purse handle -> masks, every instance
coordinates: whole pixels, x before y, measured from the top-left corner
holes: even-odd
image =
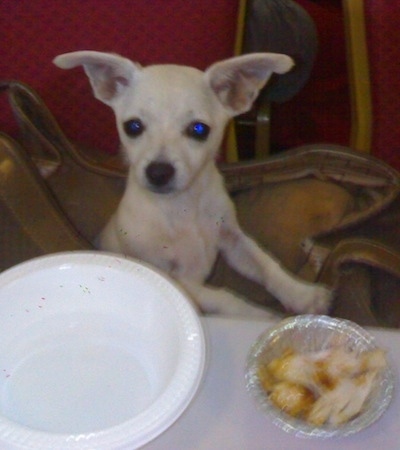
[[[330,286],[334,286],[340,272],[341,267],[347,263],[363,264],[386,272],[400,279],[400,253],[390,247],[371,239],[359,238],[347,238],[340,241],[331,251],[322,266],[315,281]]]
[[[224,177],[227,188],[232,194],[266,184],[272,184],[308,178],[312,178],[324,181],[329,181],[335,184],[346,185],[350,190],[363,191],[363,206],[345,215],[328,233],[345,229],[358,224],[376,215],[393,203],[400,193],[400,175],[398,171],[378,158],[337,145],[325,144],[315,144],[298,147],[272,156],[266,160],[257,160],[221,165],[220,169]]]
[[[16,80],[2,80],[0,84],[0,92],[7,92],[10,105],[20,130],[20,138],[24,147],[28,149],[31,156],[44,177],[50,176],[62,163],[64,157],[70,157],[79,165],[91,172],[101,175],[115,177],[126,177],[128,168],[120,156],[113,156],[98,152],[89,155],[87,151],[82,150],[67,138],[54,117],[46,105],[36,92],[26,84]]]

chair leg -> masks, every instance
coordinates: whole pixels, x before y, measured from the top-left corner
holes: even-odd
[[[256,159],[260,159],[265,158],[269,155],[270,149],[270,129],[271,107],[270,103],[265,103],[258,109],[257,114],[257,119],[255,133],[255,155]]]
[[[225,157],[225,161],[229,163],[236,162],[239,160],[238,147],[236,136],[236,125],[233,119],[228,125],[226,137],[226,142],[225,146],[226,148]]]
[[[247,5],[247,0],[238,0],[238,7],[236,29],[235,39],[233,53],[236,57],[242,53],[244,32],[246,15]],[[236,137],[236,124],[233,119],[228,126],[226,141],[226,153],[225,158],[226,162],[236,162],[239,160],[239,156],[238,145]]]
[[[364,8],[364,0],[342,0],[346,40],[347,62],[348,68],[352,118],[351,123],[351,129],[350,146],[354,149],[369,153],[371,151],[372,129],[372,106],[368,54],[366,36]]]

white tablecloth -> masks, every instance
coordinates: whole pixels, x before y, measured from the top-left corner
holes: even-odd
[[[244,368],[248,350],[259,334],[272,325],[267,322],[218,318],[204,318],[204,324],[209,346],[208,363],[202,385],[190,406],[172,426],[157,438],[144,447],[149,450],[208,450],[212,449],[225,450],[317,450],[377,450],[400,450],[400,422],[398,414],[400,410],[397,376],[400,372],[400,332],[391,330],[375,329],[369,330],[376,336],[378,345],[388,350],[388,356],[396,377],[395,396],[388,409],[380,419],[367,429],[345,438],[324,440],[300,438],[286,433],[276,426],[258,410],[253,400],[248,394],[245,387]]]

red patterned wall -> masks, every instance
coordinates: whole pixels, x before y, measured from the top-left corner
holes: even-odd
[[[118,143],[112,111],[92,97],[87,79],[81,70],[63,71],[55,67],[51,61],[56,55],[66,52],[85,49],[116,52],[145,64],[166,62],[192,65],[202,69],[215,61],[232,55],[236,27],[237,3],[233,0],[204,0],[200,1],[176,0],[118,0],[114,1],[94,0],[1,0],[0,5],[0,40],[1,44],[0,77],[17,79],[27,83],[36,89],[54,113],[67,135],[74,139],[111,152],[116,150]],[[5,102],[1,98],[0,130],[13,132],[14,124],[7,112]]]
[[[369,51],[371,80],[373,103],[373,138],[372,143],[373,153],[377,155],[395,167],[400,171],[400,47],[399,43],[400,3],[392,0],[365,0],[367,32]]]

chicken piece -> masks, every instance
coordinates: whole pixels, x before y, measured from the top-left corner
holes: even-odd
[[[383,350],[379,349],[368,351],[358,354],[343,347],[337,347],[330,350],[326,358],[318,359],[318,364],[320,369],[323,368],[327,376],[333,380],[336,380],[342,378],[351,378],[367,371],[374,370],[380,370],[386,366],[386,360]]]
[[[334,347],[336,348],[305,354],[296,353],[291,350],[287,350],[282,357],[275,359],[268,364],[267,368],[271,376],[279,381],[286,381],[304,385],[315,393],[321,395],[326,389],[330,390],[334,388],[340,379],[345,378],[351,378],[367,371],[374,370],[380,370],[386,366],[386,360],[384,352],[379,349],[364,352],[360,355],[343,347]]]
[[[378,371],[382,370],[387,366],[387,362],[386,358],[385,353],[382,349],[376,349],[368,352],[364,352],[361,356],[362,364],[362,371]]]
[[[371,371],[362,374],[355,378],[345,378],[341,379],[333,390],[327,390],[324,394],[319,397],[312,407],[308,415],[307,420],[315,425],[320,426],[326,423],[336,426],[340,425],[352,419],[360,413],[365,402],[372,390],[374,381],[378,371]]]
[[[325,391],[333,390],[342,379],[351,377],[360,372],[361,362],[359,357],[355,353],[350,351],[343,347],[337,347],[324,352],[320,352],[314,355],[313,390],[319,395],[323,395]]]
[[[279,408],[288,414],[296,417],[307,414],[314,403],[315,399],[313,393],[303,386],[286,381],[282,381],[275,385],[270,395],[270,400]]]
[[[276,383],[276,380],[272,375],[266,364],[261,364],[258,368],[257,374],[263,388],[267,393],[271,392],[271,391]]]
[[[260,365],[258,374],[262,385],[275,405],[290,415],[303,418],[316,426],[321,426],[326,423],[336,426],[340,425],[355,417],[361,412],[365,402],[372,390],[376,376],[387,364],[384,350],[378,349],[359,353],[342,346],[336,346],[325,350],[303,354],[297,353],[290,349],[286,350],[281,357],[275,358],[269,363]]]
[[[308,388],[312,384],[315,373],[315,366],[311,358],[304,354],[296,353],[292,350],[287,350],[282,357],[274,359],[267,365],[267,369],[272,377],[279,381],[285,381],[291,383],[300,384]]]

